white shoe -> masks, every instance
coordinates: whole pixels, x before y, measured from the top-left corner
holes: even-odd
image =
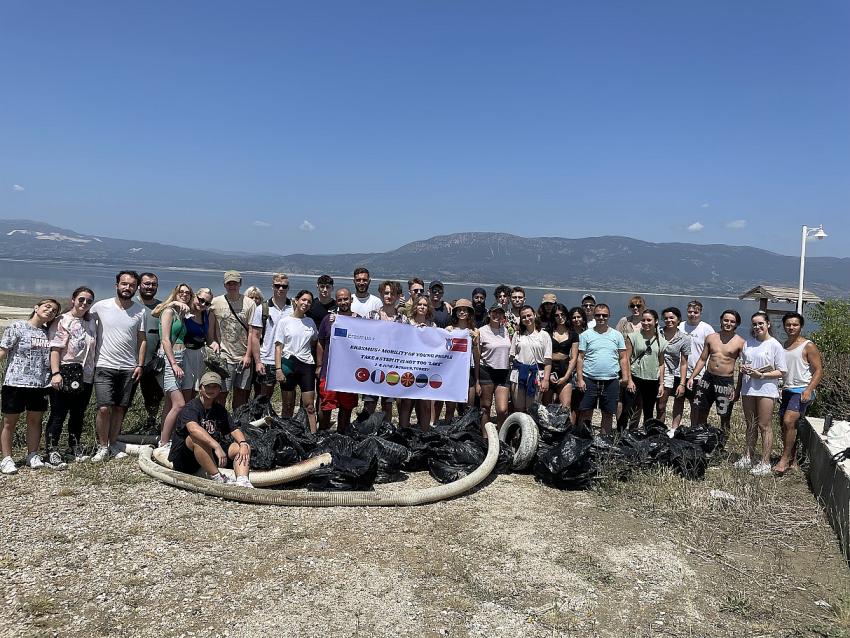
[[[751,457],[747,456],[743,456],[736,462],[733,465],[734,468],[743,470],[752,468],[752,462]]]
[[[108,446],[98,445],[97,452],[93,455],[92,460],[94,462],[104,462],[108,459],[110,455],[110,451]]]
[[[27,455],[26,460],[26,465],[33,469],[38,469],[42,468],[45,464],[42,458],[36,451]]]
[[[171,451],[172,444],[170,440],[162,444],[161,442],[157,445],[157,449],[161,449],[165,450],[166,453]]]
[[[110,454],[117,460],[127,458],[128,454],[124,451],[125,445],[117,443],[110,444],[109,449]]]
[[[18,470],[13,460],[10,456],[8,456],[3,458],[0,462],[0,473],[8,475],[16,474]]]
[[[234,481],[226,475],[218,473],[209,478],[214,482],[225,484],[230,484]]]
[[[247,476],[237,476],[235,482],[238,486],[248,488],[252,488],[254,487]]]
[[[67,468],[67,464],[65,462],[63,456],[59,452],[54,450],[49,453],[47,463],[51,468],[56,469],[63,469]]]
[[[85,448],[80,445],[76,445],[73,449],[74,460],[78,463],[83,462],[89,460],[91,457],[85,453]]]
[[[751,474],[758,476],[766,476],[772,474],[772,468],[770,464],[765,462],[761,462],[751,469]]]

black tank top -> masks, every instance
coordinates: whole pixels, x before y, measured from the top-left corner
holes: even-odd
[[[569,359],[571,352],[571,347],[578,339],[577,335],[571,331],[568,334],[568,338],[562,342],[560,342],[553,337],[552,340],[552,350],[553,354],[558,353],[565,355]]]
[[[434,308],[433,319],[436,326],[441,328],[445,328],[449,325],[450,321],[450,316],[446,308],[447,308],[446,303],[443,301],[440,308]]]

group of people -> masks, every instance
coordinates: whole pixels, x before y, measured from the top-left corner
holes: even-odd
[[[35,306],[29,320],[12,323],[0,339],[0,357],[9,359],[2,389],[1,473],[18,471],[11,456],[13,433],[22,413],[27,413],[27,466],[38,469],[46,462],[40,451],[43,413],[51,406],[43,445],[48,464],[90,458],[81,439],[85,412],[94,391],[97,408],[95,462],[125,455],[117,439],[137,387],[141,390],[149,426],[178,470],[204,469],[216,480],[227,480],[215,469],[233,459],[239,481],[246,485],[250,447],[224,407],[238,408],[254,396],[271,397],[279,385],[283,416],[292,416],[298,393],[312,431],[329,428],[335,410],[337,431],[344,434],[361,399],[366,412],[393,411],[392,398],[334,391],[326,387],[331,326],[338,315],[466,331],[471,347],[468,399],[464,404],[416,399],[397,399],[398,425],[409,427],[413,413],[422,428],[475,406],[481,408],[482,427],[492,419],[500,427],[511,411],[527,411],[533,403],[558,403],[570,411],[572,423],[589,422],[598,408],[603,432],[638,426],[641,418],[667,421],[667,408],[672,399],[669,434],[679,427],[688,401],[691,424],[706,422],[712,405],[727,430],[733,404],[740,395],[747,425],[746,453],[736,465],[758,474],[786,471],[795,464],[796,423],[813,399],[823,370],[816,345],[802,336],[804,317],[792,311],[781,319],[788,339],[782,345],[775,339],[767,313],[753,313],[751,334],[745,339],[736,333],[742,319],[734,309],[722,313],[719,333],[702,320],[702,303],[689,301],[684,322],[679,308],[649,309],[641,295],[630,298],[627,313],[611,328],[611,308],[588,293],[571,309],[548,292],[537,309],[527,304],[523,287],[497,286],[493,305],[487,306],[487,290],[476,286],[470,297],[445,302],[443,282],[410,278],[406,296],[397,281],[382,281],[373,295],[369,270],[360,266],[353,271],[353,289],[335,286],[329,274],[318,277],[316,291],[302,290],[290,296],[288,275],[274,272],[268,298],[255,286],[243,292],[240,272],[224,272],[224,295],[181,282],[162,300],[158,299],[158,278],[154,273],[118,272],[114,297],[98,301],[88,286],[75,289],[63,313],[60,302],[49,297]],[[772,414],[779,398],[784,448],[780,462],[771,469]],[[69,450],[63,455],[58,444],[67,418]],[[761,462],[752,467],[759,433],[762,440]],[[218,373],[207,371],[208,357],[219,358]],[[235,442],[225,451],[223,441],[228,433]]]

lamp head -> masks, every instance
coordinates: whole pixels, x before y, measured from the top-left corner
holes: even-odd
[[[816,239],[821,240],[827,237],[829,235],[824,231],[822,226],[820,226],[814,236]]]

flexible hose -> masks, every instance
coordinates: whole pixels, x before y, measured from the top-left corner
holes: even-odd
[[[417,490],[408,490],[393,494],[385,494],[374,492],[301,492],[244,488],[233,484],[222,484],[162,467],[153,460],[151,448],[143,449],[139,457],[140,468],[148,475],[170,485],[216,497],[248,503],[293,506],[329,507],[334,506],[416,506],[456,497],[473,488],[486,478],[496,466],[499,450],[499,439],[494,423],[487,423],[486,428],[488,444],[487,454],[482,464],[467,476],[450,483]]]

